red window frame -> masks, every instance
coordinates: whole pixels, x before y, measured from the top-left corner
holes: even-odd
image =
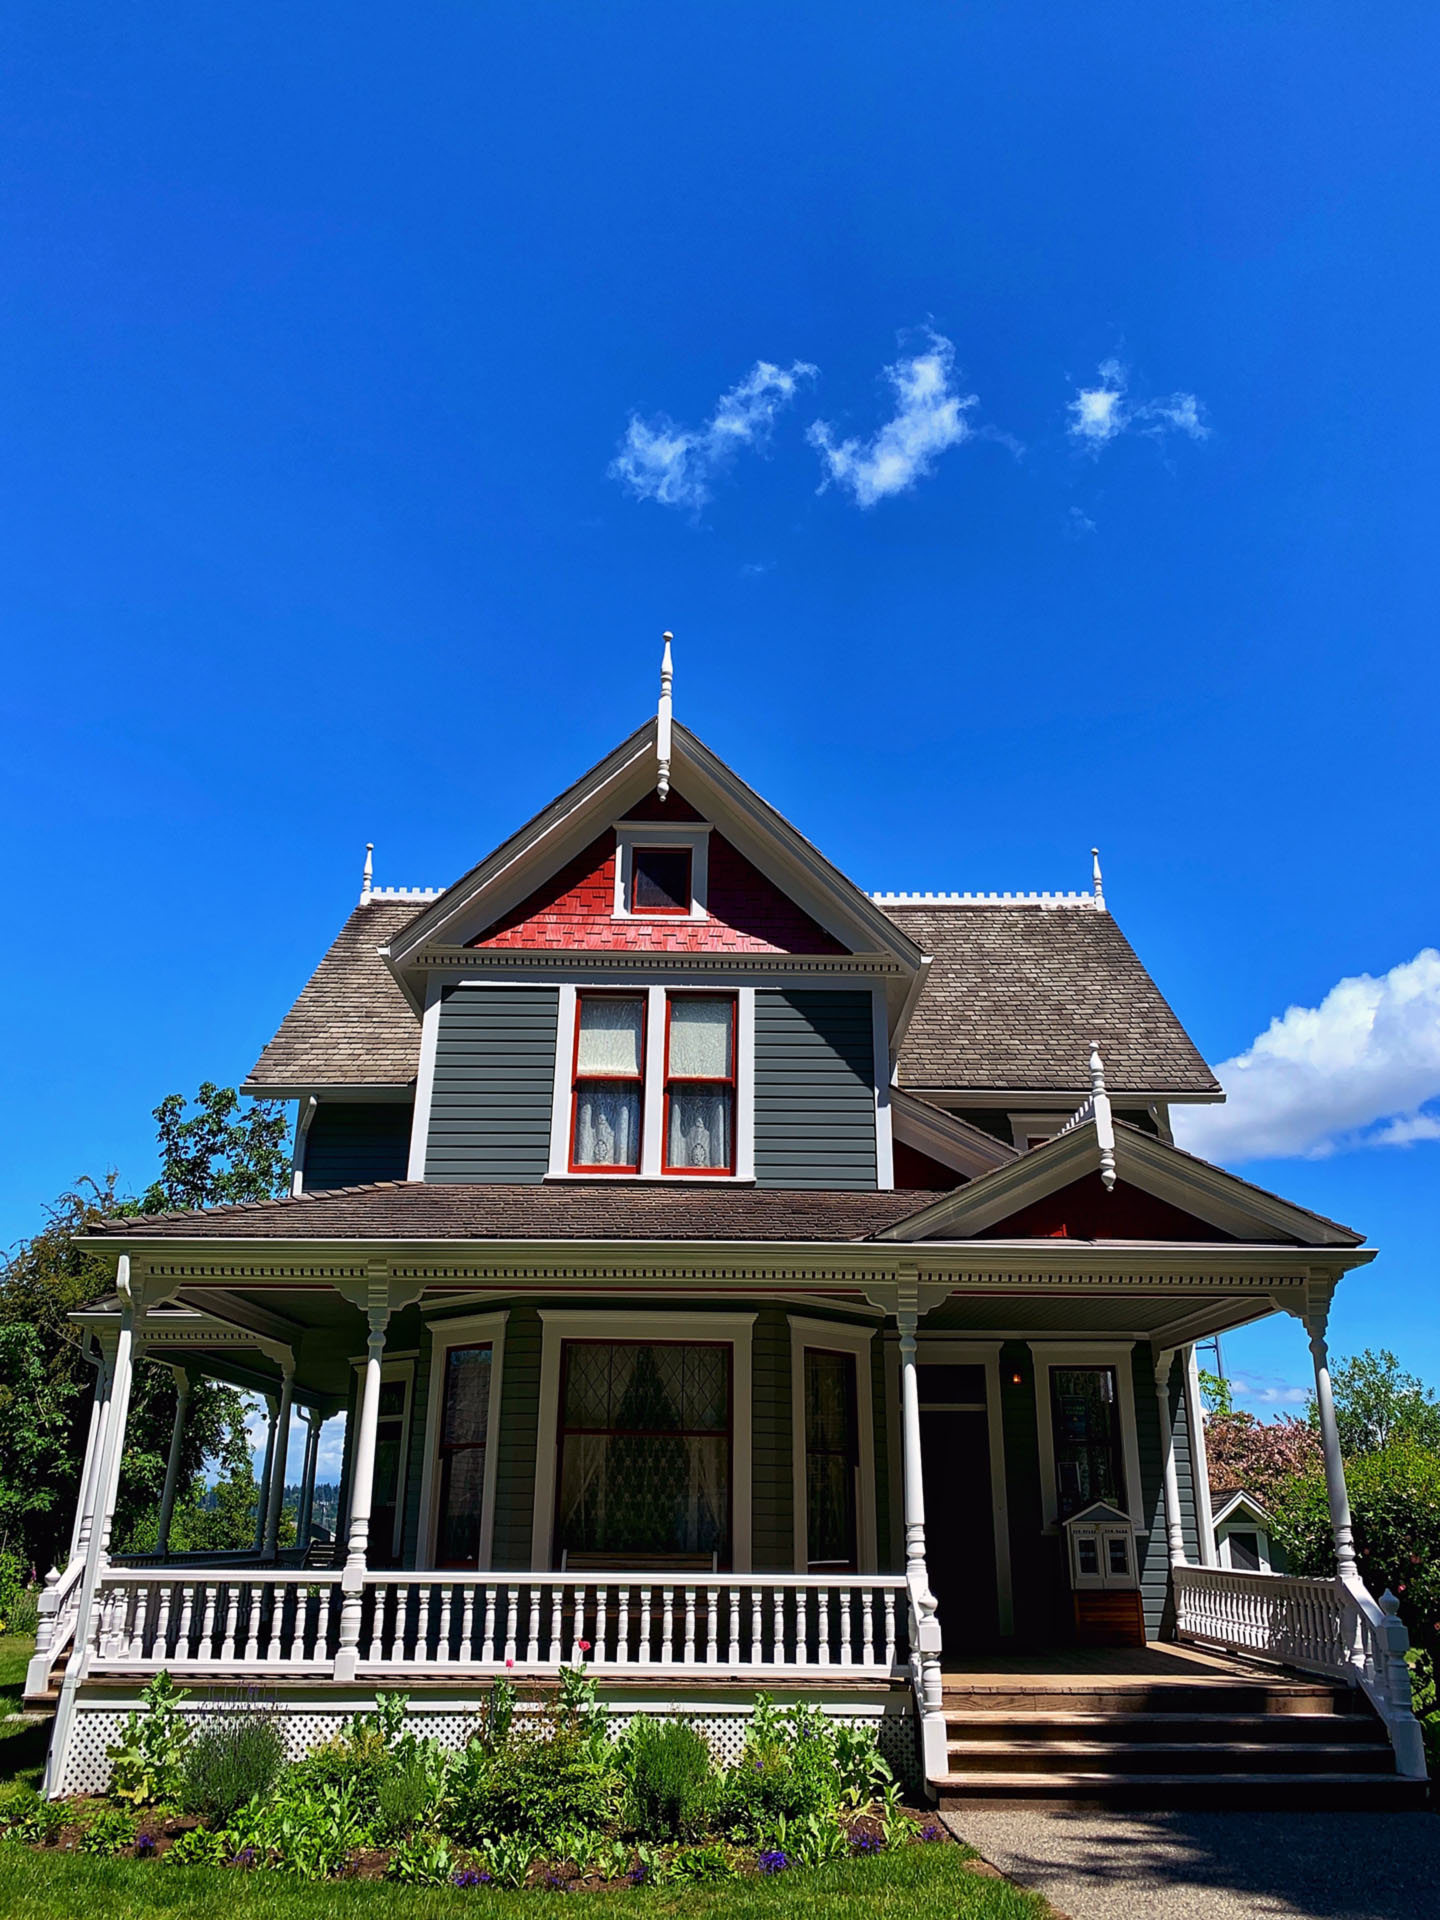
[[[677,845],[660,841],[633,843],[629,851],[628,896],[626,907],[631,916],[689,917],[692,911],[694,898],[694,848],[689,843]],[[687,891],[688,897],[683,905],[671,906],[641,906],[636,903],[637,856],[650,851],[682,853],[686,856],[688,880]]]
[[[733,1177],[735,1171],[738,1106],[736,1077],[738,1037],[738,996],[731,994],[679,994],[666,992],[666,1007],[664,1054],[664,1097],[662,1123],[662,1172],[700,1177]],[[684,1090],[727,1089],[730,1096],[729,1163],[722,1167],[699,1168],[671,1165],[669,1158],[670,1114],[672,1087]],[[730,1071],[728,1077],[671,1076],[670,1066],[671,1012],[678,1000],[707,1000],[727,1003],[730,1010]]]
[[[567,1157],[569,1172],[624,1175],[639,1173],[641,1163],[644,1122],[648,998],[647,994],[580,992],[576,996],[572,1057],[572,1099]],[[575,1153],[580,1087],[603,1082],[635,1086],[639,1092],[634,1164],[599,1164],[578,1161]],[[641,1009],[639,1069],[638,1074],[580,1074],[578,1062],[583,1006],[586,1000],[630,1001]]]

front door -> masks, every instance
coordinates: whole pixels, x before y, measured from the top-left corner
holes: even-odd
[[[926,1514],[926,1553],[931,1588],[937,1600],[946,1663],[960,1660],[968,1649],[993,1645],[998,1638],[997,1585],[985,1371],[982,1365],[921,1364],[918,1368],[921,1442]]]

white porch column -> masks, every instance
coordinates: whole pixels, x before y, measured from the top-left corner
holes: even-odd
[[[918,1308],[915,1290],[902,1287],[897,1315],[901,1369],[903,1492],[907,1584],[911,1609],[912,1653],[921,1716],[922,1748],[927,1779],[941,1777],[948,1769],[940,1655],[942,1642],[936,1602],[929,1586],[926,1553],[925,1514],[916,1347]]]
[[[272,1457],[263,1552],[268,1559],[274,1557],[278,1549],[278,1534],[283,1505],[294,1375],[293,1364],[283,1371],[279,1401],[273,1418],[270,1449]]]
[[[1316,1384],[1317,1404],[1333,1538],[1336,1552],[1337,1572],[1343,1581],[1359,1579],[1353,1539],[1353,1528],[1329,1371],[1327,1333],[1331,1288],[1312,1283],[1307,1290],[1307,1307],[1302,1319],[1308,1334]]]
[[[111,1385],[96,1476],[96,1497],[81,1586],[74,1645],[65,1671],[43,1782],[43,1791],[52,1798],[60,1794],[73,1725],[76,1690],[90,1662],[98,1634],[97,1588],[106,1564],[121,1465],[133,1374],[134,1334],[137,1306],[132,1286],[129,1255],[121,1254],[118,1261],[116,1283],[121,1305],[119,1327],[111,1369]]]
[[[170,1530],[177,1492],[179,1469],[186,1419],[194,1385],[187,1372],[177,1367],[174,1371],[177,1391],[176,1408],[157,1528],[157,1554],[168,1554]]]
[[[313,1504],[317,1471],[320,1434],[324,1419],[323,1409],[312,1407],[306,1410],[307,1429],[303,1463],[300,1500],[297,1521],[297,1542],[302,1549],[308,1546],[313,1515]]]
[[[269,1413],[269,1421],[265,1453],[257,1491],[257,1509],[253,1551],[259,1556],[263,1551],[268,1522],[269,1494],[278,1420],[278,1399],[267,1393],[264,1397]]]
[[[358,1657],[364,1578],[366,1572],[385,1334],[391,1311],[386,1279],[372,1281],[367,1294],[367,1351],[356,1422],[356,1432],[352,1458],[351,1490],[347,1553],[342,1579],[343,1602],[335,1674],[336,1681],[353,1681]]]
[[[1210,1490],[1203,1401],[1200,1390],[1195,1346],[1192,1342],[1184,1350],[1184,1386],[1187,1410],[1187,1431],[1189,1439],[1194,1480],[1194,1494],[1201,1565],[1209,1567],[1217,1564],[1212,1506]]]
[[[1172,1568],[1185,1567],[1186,1560],[1170,1404],[1169,1384],[1175,1349],[1163,1349],[1155,1355],[1154,1372],[1163,1466],[1163,1493],[1169,1564]]]
[[[101,1342],[87,1448],[78,1495],[76,1513],[72,1531],[70,1559],[86,1551],[91,1533],[98,1488],[98,1478],[113,1397],[113,1351],[106,1342]]]

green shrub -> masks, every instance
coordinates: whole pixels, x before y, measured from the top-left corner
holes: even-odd
[[[392,1853],[386,1869],[386,1879],[403,1884],[416,1885],[436,1885],[445,1883],[450,1877],[454,1867],[454,1858],[449,1842],[442,1837],[430,1835],[401,1841]]]
[[[114,1855],[126,1852],[134,1846],[137,1833],[137,1824],[134,1815],[122,1809],[108,1809],[100,1812],[87,1824],[80,1841],[80,1850],[88,1854]]]
[[[665,1878],[675,1881],[703,1884],[734,1878],[738,1870],[735,1862],[728,1849],[720,1842],[705,1845],[676,1848],[667,1862]]]
[[[523,1887],[537,1851],[534,1841],[522,1835],[508,1835],[493,1840],[481,1850],[486,1869],[497,1886],[511,1889]]]
[[[425,1764],[421,1755],[398,1761],[379,1778],[376,1790],[375,1834],[383,1845],[398,1842],[431,1820],[438,1809],[444,1789],[444,1771],[437,1779],[435,1770]]]
[[[225,1831],[211,1832],[202,1827],[196,1827],[180,1835],[173,1841],[163,1857],[167,1865],[222,1865],[228,1863],[237,1849],[230,1834]]]
[[[111,1794],[137,1808],[175,1799],[179,1793],[184,1757],[191,1733],[179,1708],[189,1693],[175,1686],[167,1671],[162,1670],[142,1693],[143,1710],[130,1712],[119,1743],[107,1750],[112,1763]]]
[[[379,1782],[395,1769],[394,1759],[382,1736],[372,1728],[352,1726],[345,1731],[331,1736],[311,1750],[292,1770],[288,1782],[295,1792],[348,1788],[355,1795],[356,1803],[373,1815],[378,1811]]]
[[[763,1696],[758,1698],[741,1756],[727,1772],[720,1795],[719,1821],[734,1835],[758,1842],[775,1834],[781,1821],[794,1822],[813,1814],[834,1816],[842,1795],[842,1783],[835,1766],[835,1729],[820,1709],[798,1705],[785,1712],[777,1709]]]
[[[608,1752],[596,1753],[589,1728],[568,1720],[546,1729],[514,1737],[494,1754],[473,1740],[452,1768],[440,1819],[444,1829],[463,1844],[474,1845],[504,1835],[518,1835],[538,1842],[561,1827],[601,1830],[611,1823],[617,1811],[619,1783]]]
[[[22,1781],[10,1781],[0,1786],[0,1833],[4,1833],[30,1813],[41,1798],[34,1788]]]
[[[0,1634],[31,1634],[37,1628],[39,1590],[27,1585],[27,1569],[15,1551],[7,1549],[0,1552]]]
[[[253,1851],[257,1864],[269,1861],[303,1878],[317,1880],[338,1875],[346,1869],[352,1849],[372,1842],[374,1836],[358,1807],[354,1789],[327,1784],[316,1787],[293,1784],[293,1777],[280,1792],[251,1802],[237,1812],[224,1831],[233,1858]]]
[[[74,1817],[73,1810],[63,1802],[48,1800],[27,1785],[13,1782],[0,1805],[0,1829],[7,1837],[29,1845],[52,1845]]]
[[[686,1838],[701,1830],[715,1807],[716,1774],[708,1745],[695,1727],[684,1720],[662,1721],[643,1716],[633,1721],[621,1748],[621,1767],[627,1790],[629,1824],[646,1838]]]
[[[255,1797],[267,1793],[279,1778],[285,1763],[284,1742],[278,1718],[271,1713],[243,1710],[226,1712],[209,1721],[191,1741],[185,1756],[180,1802],[189,1811],[224,1820]]]

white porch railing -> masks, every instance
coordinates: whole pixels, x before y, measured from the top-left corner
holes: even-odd
[[[1414,1715],[1409,1669],[1404,1658],[1409,1638],[1397,1615],[1398,1600],[1389,1592],[1378,1603],[1359,1580],[1308,1578],[1217,1568],[1176,1567],[1172,1570],[1178,1638],[1250,1653],[1304,1670],[1329,1675],[1362,1688],[1384,1723],[1396,1753],[1397,1769],[1407,1777],[1426,1777],[1422,1732]]]
[[[835,1677],[904,1678],[910,1663],[909,1611],[904,1576],[535,1574],[366,1572],[347,1640],[344,1574],[323,1570],[127,1568],[109,1568],[101,1575],[90,1645],[90,1671],[223,1671],[237,1676],[288,1673],[327,1678],[338,1671],[374,1681],[416,1671],[551,1673],[569,1664],[638,1675],[699,1674],[776,1678],[827,1673]]]
[[[27,1666],[26,1695],[41,1695],[49,1690],[54,1666],[74,1642],[84,1571],[84,1556],[74,1555],[63,1574],[52,1568],[38,1600],[36,1648]]]

